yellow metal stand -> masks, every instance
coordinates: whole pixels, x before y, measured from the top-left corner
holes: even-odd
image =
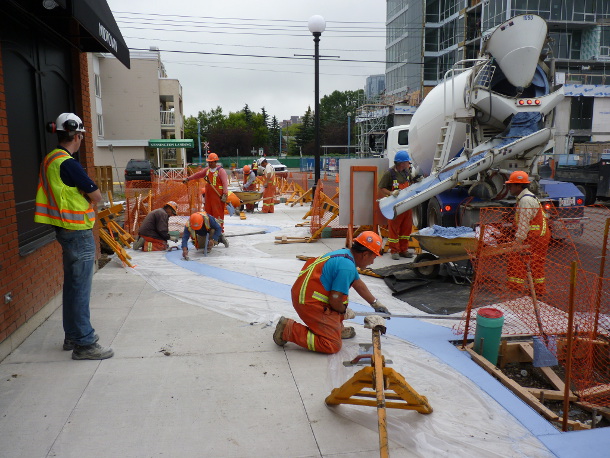
[[[419,394],[408,384],[402,375],[392,369],[385,366],[385,359],[381,352],[380,335],[386,331],[384,326],[376,326],[373,330],[373,355],[361,355],[351,362],[355,362],[365,357],[371,357],[371,367],[366,367],[357,372],[354,376],[340,387],[333,389],[330,395],[325,400],[326,405],[337,405],[342,404],[363,405],[377,407],[380,451],[380,457],[389,457],[386,415],[386,407],[408,410],[414,410],[423,414],[430,414],[433,410],[426,397]]]

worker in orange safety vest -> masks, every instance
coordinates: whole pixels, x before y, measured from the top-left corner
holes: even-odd
[[[382,239],[376,232],[365,231],[354,240],[352,247],[337,250],[306,262],[291,290],[293,306],[305,325],[282,316],[278,321],[273,337],[275,344],[282,346],[289,341],[312,351],[331,354],[338,352],[342,346],[342,338],[350,338],[355,336],[354,327],[343,327],[343,320],[355,317],[354,313],[348,307],[348,294],[351,287],[378,312],[389,313],[388,309],[379,302],[360,278],[357,269],[369,266],[381,253]]]
[[[256,183],[257,176],[256,171],[252,170],[248,164],[243,167],[243,191],[250,191],[252,192],[257,190]],[[245,205],[245,210],[248,212],[253,212],[255,207],[254,203],[250,203]]]
[[[215,218],[220,225],[224,233],[224,222],[225,208],[228,195],[228,177],[226,172],[223,167],[218,164],[219,156],[214,153],[209,153],[206,159],[209,166],[183,180],[184,183],[194,180],[202,178],[206,181],[205,188],[205,199],[204,208],[207,213]]]
[[[529,262],[535,292],[537,296],[546,294],[545,262],[551,235],[547,217],[538,199],[529,189],[530,180],[528,174],[523,171],[514,171],[505,183],[511,195],[516,196],[515,217],[514,215],[515,244],[525,245],[529,247],[526,251],[520,250],[510,254],[508,258],[507,271],[507,283],[510,289],[529,293],[530,289],[526,266]]]
[[[379,181],[378,188],[381,195],[385,197],[392,196],[397,196],[401,190],[409,186],[411,182],[409,173],[411,169],[410,156],[407,151],[401,150],[396,153],[394,160],[394,166],[385,172]],[[413,257],[413,254],[409,252],[409,247],[410,235],[412,231],[412,211],[409,210],[388,221],[388,242],[392,260],[398,260],[402,257],[407,258]]]
[[[263,158],[259,165],[263,168],[263,206],[262,213],[274,213],[275,197],[275,192],[276,188],[275,183],[275,170],[271,164],[269,164],[266,158]]]

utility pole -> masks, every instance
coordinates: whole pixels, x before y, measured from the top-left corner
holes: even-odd
[[[197,121],[198,135],[198,145],[199,161],[199,165],[203,164],[202,163],[201,143],[200,121],[199,118]]]

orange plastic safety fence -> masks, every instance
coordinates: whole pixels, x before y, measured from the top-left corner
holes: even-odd
[[[184,185],[181,180],[165,180],[154,177],[151,182],[139,181],[126,181],[125,200],[125,218],[124,229],[132,235],[137,235],[139,227],[146,216],[152,210],[163,207],[169,200],[177,203],[177,216],[187,216],[202,209],[202,202],[201,189],[203,185],[203,180],[191,181]],[[170,227],[170,230],[182,230],[176,229]]]
[[[481,307],[494,307],[504,312],[503,335],[539,335],[548,347],[558,357],[560,364],[565,364],[566,358],[571,281],[571,266],[574,261],[577,265],[576,282],[573,287],[574,293],[572,382],[580,399],[604,406],[610,406],[610,277],[605,260],[610,222],[610,209],[599,206],[587,207],[547,207],[548,220],[538,217],[529,222],[527,213],[536,214],[539,209],[483,208],[480,213],[480,225],[477,231],[478,242],[470,253],[475,272],[469,303],[462,322],[455,327],[458,333],[474,333],[476,313]],[[515,239],[524,239],[521,244]]]
[[[323,181],[319,180],[315,193],[311,211],[311,221],[310,228],[312,236],[331,237],[346,237],[348,228],[339,224],[339,214],[338,195],[335,200],[331,198],[335,195],[330,196],[326,194],[326,188]]]

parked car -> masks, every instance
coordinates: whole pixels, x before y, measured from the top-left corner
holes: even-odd
[[[137,180],[146,181],[152,181],[152,176],[156,174],[156,169],[154,165],[148,160],[130,159],[125,168],[125,181]]]
[[[277,176],[283,178],[287,178],[288,174],[288,170],[287,166],[281,163],[278,159],[274,158],[265,158],[270,165],[274,168],[276,175]],[[264,158],[260,158],[258,162],[261,163]],[[259,167],[259,173],[263,173]]]

